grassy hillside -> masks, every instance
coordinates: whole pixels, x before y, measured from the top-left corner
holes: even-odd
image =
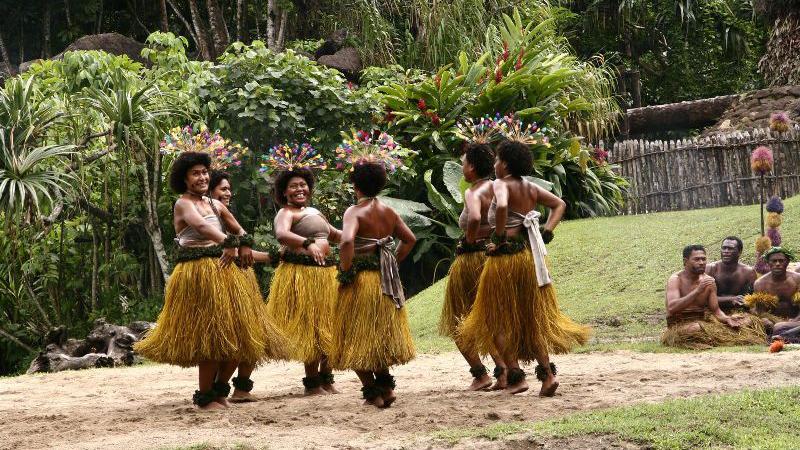
[[[562,309],[573,318],[594,326],[593,348],[624,342],[633,342],[650,349],[664,326],[664,290],[667,277],[682,266],[681,250],[686,244],[697,243],[707,246],[711,260],[718,259],[721,241],[728,235],[737,235],[746,242],[742,260],[751,264],[755,261],[754,241],[760,232],[758,205],[577,220],[562,223],[556,231],[556,238],[548,247],[555,283]],[[436,330],[446,280],[442,280],[410,299],[408,309],[417,344],[423,352],[454,349],[449,340],[438,337]],[[784,245],[800,249],[800,195],[785,201],[784,221],[781,229]]]

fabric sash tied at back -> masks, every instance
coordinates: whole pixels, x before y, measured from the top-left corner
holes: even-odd
[[[395,253],[397,245],[395,239],[391,236],[378,239],[368,238],[356,236],[355,241],[355,248],[356,252],[363,253],[376,247],[379,252],[381,284],[383,294],[389,296],[395,304],[398,309],[403,307],[405,300],[404,292],[400,278],[399,268]]]
[[[508,223],[505,227],[509,228],[522,225],[526,228],[531,251],[535,265],[535,269],[538,286],[542,287],[552,282],[545,260],[547,253],[546,247],[539,229],[540,225],[539,220],[542,214],[534,209],[525,215],[514,211],[509,211]]]

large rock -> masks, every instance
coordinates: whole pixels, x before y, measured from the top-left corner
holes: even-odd
[[[314,59],[317,60],[323,56],[328,55],[333,55],[339,51],[343,47],[348,35],[348,31],[345,29],[340,29],[333,32],[331,35],[315,52]]]
[[[319,64],[336,69],[343,73],[347,79],[354,82],[358,81],[359,74],[363,68],[363,64],[358,51],[355,48],[349,47],[341,50],[332,55],[325,55],[316,60]]]
[[[133,39],[117,33],[104,33],[95,35],[87,35],[78,39],[71,44],[62,52],[52,57],[52,59],[57,60],[62,58],[64,53],[69,51],[90,50],[99,50],[116,55],[126,55],[132,60],[149,66],[149,61],[141,57],[141,52],[145,45]],[[20,73],[25,72],[31,65],[40,60],[27,61],[21,64],[19,70]]]

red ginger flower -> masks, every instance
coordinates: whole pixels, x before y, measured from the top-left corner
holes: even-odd
[[[495,82],[499,84],[502,80],[503,78],[503,74],[501,69],[502,68],[498,66],[495,72],[494,79],[495,77]]]
[[[438,114],[434,113],[431,117],[431,120],[434,126],[439,126],[441,121],[440,120],[440,116],[439,118]]]
[[[419,99],[417,103],[418,108],[423,111],[425,111],[427,108],[426,103],[424,99]]]
[[[502,60],[504,61],[508,60],[510,55],[509,52],[509,47],[507,42],[505,40],[503,43],[503,48],[504,50],[502,56]]]

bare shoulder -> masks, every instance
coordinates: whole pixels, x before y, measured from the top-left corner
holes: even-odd
[[[679,280],[681,277],[681,271],[679,271],[674,273],[668,278],[668,282],[673,282]]]
[[[771,274],[768,273],[758,278],[757,279],[754,284],[754,290],[759,291],[757,290],[762,290],[770,285],[769,284],[769,283],[771,279]]]
[[[710,275],[715,273],[718,263],[717,261],[707,263],[705,273]]]
[[[800,285],[800,273],[794,272],[787,272],[788,277],[796,284]]]
[[[739,263],[739,270],[744,274],[748,276],[757,276],[755,269],[753,267],[743,263]]]

